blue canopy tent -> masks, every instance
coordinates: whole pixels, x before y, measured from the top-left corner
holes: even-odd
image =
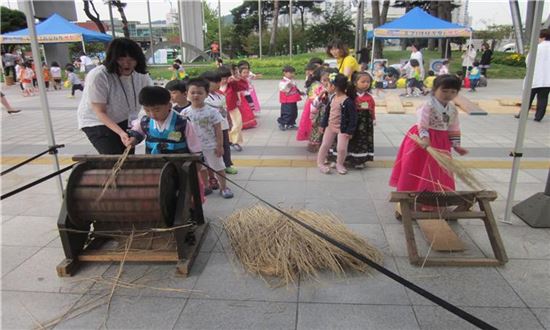
[[[411,10],[401,17],[388,23],[382,25],[367,33],[367,39],[373,39],[373,44],[377,38],[382,39],[420,38],[440,38],[469,37],[471,41],[473,31],[470,27],[466,27],[455,23],[449,22],[433,16],[421,9],[417,7]]]
[[[59,43],[82,42],[84,52],[85,50],[85,43],[94,42],[108,42],[112,40],[112,36],[84,28],[70,22],[59,14],[55,13],[50,17],[36,25],[36,30],[38,43]],[[31,39],[28,28],[11,32],[0,35],[0,43],[9,44],[23,44],[30,43]]]

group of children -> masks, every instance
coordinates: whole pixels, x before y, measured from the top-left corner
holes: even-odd
[[[200,171],[201,190],[207,195],[218,189],[222,198],[233,198],[233,193],[226,183],[224,174],[234,174],[238,172],[231,159],[231,148],[237,151],[242,151],[242,128],[255,126],[254,111],[260,111],[254,102],[255,94],[250,86],[250,68],[248,62],[241,62],[235,67],[221,66],[216,70],[203,73],[198,78],[176,79],[167,83],[165,87],[152,86],[143,88],[139,95],[139,101],[145,111],[145,115],[133,122],[129,134],[130,138],[125,141],[125,145],[136,145],[145,139],[146,153],[151,154],[201,152],[206,165]]]
[[[295,70],[291,67],[284,67],[283,78],[279,84],[281,113],[278,119],[279,129],[284,130],[293,127],[297,112],[297,104],[303,94],[307,96],[297,134],[297,140],[308,140],[308,151],[317,152],[317,166],[322,173],[329,174],[334,167],[338,174],[347,174],[346,163],[357,168],[364,168],[366,161],[373,161],[373,127],[375,123],[375,101],[371,94],[374,79],[371,73],[365,71],[355,72],[350,79],[334,70],[317,63],[315,59],[306,66],[306,93],[302,94],[293,79]],[[460,156],[469,152],[460,146],[460,129],[457,109],[451,101],[458,95],[463,82],[455,75],[450,75],[443,71],[436,77],[431,73],[431,90],[429,99],[417,110],[417,121],[411,128],[405,137],[400,147],[390,180],[390,185],[396,187],[398,191],[438,191],[455,189],[453,176],[445,170],[427,153],[426,148],[430,146],[450,154],[453,148]],[[418,135],[422,141],[420,145],[412,139],[410,135]],[[415,62],[410,66],[415,69]]]
[[[16,78],[19,81],[23,96],[34,96],[37,90],[38,83],[37,82],[36,69],[33,61],[29,60],[20,65],[19,61],[15,66]],[[62,70],[57,62],[54,61],[49,68],[46,62],[42,63],[42,73],[46,89],[49,90],[51,81],[54,90],[63,90],[62,79]],[[74,98],[75,92],[77,90],[83,91],[83,83],[76,73],[73,65],[67,64],[65,68],[65,72],[67,79],[65,83],[67,87],[71,86],[71,93],[70,98]]]

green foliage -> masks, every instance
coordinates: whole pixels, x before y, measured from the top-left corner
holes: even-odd
[[[525,68],[526,66],[526,58],[524,55],[516,53],[515,53],[494,52],[492,58],[492,63],[497,64],[501,64],[505,65]]]
[[[0,8],[0,29],[2,34],[13,31],[16,31],[27,27],[26,18],[23,12],[16,10],[12,10],[6,7],[2,6]]]
[[[330,40],[335,39],[339,39],[348,44],[354,44],[354,24],[350,15],[346,13],[338,6],[336,6],[334,11],[323,14],[324,21],[311,27],[307,31],[306,37],[313,47],[325,47]]]
[[[97,53],[104,52],[106,49],[106,44],[102,43],[86,43],[86,52],[88,55],[92,55]],[[74,42],[76,43],[70,43],[69,46],[69,51],[71,58],[73,58],[78,57],[83,50],[82,47],[82,43],[78,42]]]

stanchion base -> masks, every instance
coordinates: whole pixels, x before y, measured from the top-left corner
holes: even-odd
[[[512,208],[512,212],[530,226],[536,228],[550,228],[550,196],[546,195],[542,192],[534,195],[530,197],[516,205]]]

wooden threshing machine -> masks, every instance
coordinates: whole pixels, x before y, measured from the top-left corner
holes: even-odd
[[[104,261],[177,262],[177,271],[183,275],[187,275],[208,229],[208,223],[204,221],[197,172],[197,163],[200,159],[200,155],[190,154],[177,155],[132,155],[127,158],[116,178],[115,187],[108,188],[102,197],[98,199],[105,183],[119,157],[115,155],[85,156],[76,156],[72,159],[79,162],[74,168],[68,180],[63,204],[58,220],[58,227],[66,259],[57,266],[58,276],[72,276],[80,262],[93,261]]]

